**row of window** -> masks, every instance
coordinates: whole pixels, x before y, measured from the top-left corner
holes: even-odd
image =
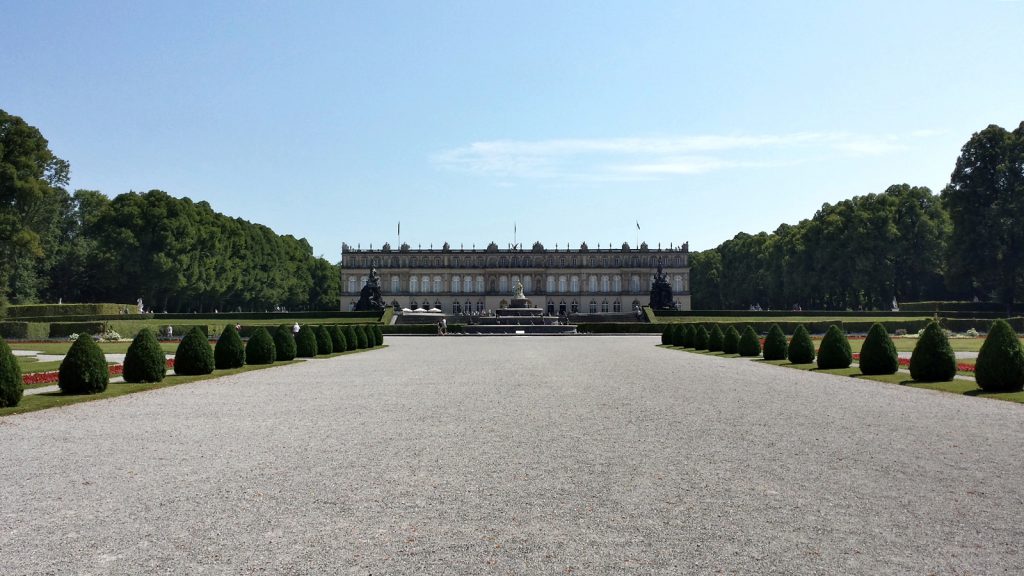
[[[550,299],[545,306],[549,314],[563,313],[568,312],[577,313],[581,310],[579,304],[575,299],[568,304],[563,300],[557,304]],[[599,304],[596,300],[590,300],[588,309],[589,313],[596,314],[596,313],[621,312],[621,303],[617,300],[610,304],[606,299]],[[451,313],[458,314],[475,312],[480,313],[485,312],[484,301],[477,301],[474,308],[473,303],[467,300],[463,304],[457,301],[452,304]],[[410,309],[428,309],[435,308],[443,312],[447,312],[443,303],[436,301],[432,304],[427,298],[422,301],[412,300],[410,304]],[[397,309],[401,309],[400,303],[396,300],[390,304]],[[350,309],[354,310],[356,304],[354,300],[350,304]],[[637,301],[633,301],[634,308],[641,304]],[[502,302],[502,305],[507,305],[507,302]]]
[[[403,293],[447,293],[445,282],[441,276],[409,276],[407,290],[403,290],[401,279],[398,275],[391,275],[390,280],[390,292],[394,294]],[[588,293],[617,293],[622,291],[622,277],[618,275],[611,276],[605,275],[591,275],[586,277]],[[580,277],[576,275],[546,276],[545,289],[547,293],[577,293],[581,291]],[[484,275],[474,276],[452,276],[450,283],[450,293],[485,293]],[[490,292],[509,293],[512,286],[521,281],[523,285],[524,293],[529,294],[534,291],[532,276],[521,277],[504,275],[497,278],[497,285],[491,280]],[[682,292],[686,290],[688,284],[686,276],[681,274],[670,277],[674,292]],[[348,276],[347,293],[357,292],[366,281],[365,275],[357,282],[356,276]],[[639,275],[632,275],[629,279],[630,292],[641,292],[641,280]]]
[[[345,263],[351,267],[363,267],[368,268],[372,265],[383,267],[399,268],[412,267],[485,267],[513,268],[520,267],[599,267],[619,267],[623,266],[642,267],[656,267],[660,260],[665,267],[682,267],[687,265],[688,255],[679,255],[667,257],[651,256],[581,256],[583,255],[535,257],[527,256],[451,256],[450,260],[439,256],[407,257],[375,255],[377,256],[349,256]]]

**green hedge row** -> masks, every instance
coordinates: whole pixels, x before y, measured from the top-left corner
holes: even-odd
[[[1001,303],[993,302],[947,301],[922,301],[918,302],[908,302],[900,304],[901,310],[916,311],[920,312],[933,313],[937,312],[942,316],[947,312],[978,312],[1004,314],[1006,310],[1006,305]],[[1011,308],[1015,312],[1024,312],[1024,304],[1016,304]]]
[[[896,318],[907,317],[921,317],[923,312],[905,310],[901,308],[900,312],[884,311],[852,311],[820,310],[793,311],[783,310],[761,311],[739,310],[698,310],[676,311],[663,310],[655,311],[654,315],[661,318],[710,317],[757,317],[774,318],[800,316],[798,317],[825,317],[829,318],[846,317],[854,318],[861,317],[875,318],[880,317],[892,317]]]
[[[610,323],[583,323],[577,324],[577,332],[582,333],[632,333],[659,334],[663,332],[665,324],[635,323]]]
[[[107,321],[151,320],[155,316],[151,314],[103,314],[101,315],[66,315],[44,316],[37,316],[21,318],[22,320],[34,322],[84,322]]]
[[[382,333],[386,335],[393,334],[422,335],[433,335],[437,334],[437,325],[432,323],[430,324],[411,324],[381,325]],[[458,323],[448,323],[447,330],[449,334],[464,332],[464,324]]]
[[[154,314],[152,319],[184,320],[201,318],[206,321],[278,320],[315,319],[353,319],[380,320],[382,312],[368,311],[335,311],[278,312],[223,312],[215,314],[210,313],[194,314],[184,313],[162,314]]]
[[[0,337],[7,339],[38,340],[49,338],[49,328],[48,324],[42,323],[35,323],[20,321],[4,321],[0,323]]]
[[[871,321],[845,321],[833,319],[826,321],[802,322],[792,321],[734,322],[706,322],[688,323],[703,325],[709,332],[716,324],[724,330],[731,326],[740,331],[749,325],[760,335],[766,334],[773,324],[778,324],[784,333],[793,334],[797,327],[803,325],[810,334],[825,334],[831,325],[835,325],[847,333],[854,333],[867,332],[875,322]],[[910,333],[915,333],[926,326],[931,321],[926,319],[918,320],[897,320],[881,322],[891,334],[900,328]],[[651,325],[663,328],[664,324]]]
[[[56,322],[49,324],[49,338],[65,338],[72,334],[86,334],[95,335],[102,334],[106,329],[106,322]]]
[[[69,316],[84,316],[117,315],[127,306],[130,311],[138,310],[135,304],[130,305],[107,303],[94,303],[90,304],[47,304],[13,305],[7,307],[6,312],[8,318],[15,319],[56,316],[64,317]]]

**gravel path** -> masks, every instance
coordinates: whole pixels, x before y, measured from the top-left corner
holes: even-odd
[[[1024,489],[1024,406],[659,349],[656,337],[482,337],[474,338],[390,338],[388,349],[260,371],[0,420],[0,574],[683,574],[1017,574],[1024,571]]]

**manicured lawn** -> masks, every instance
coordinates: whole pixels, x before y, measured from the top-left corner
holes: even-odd
[[[16,350],[31,350],[46,354],[66,354],[71,345],[71,341],[37,342],[27,342],[7,341],[10,348]],[[120,353],[126,353],[132,341],[122,341],[120,342],[99,342],[98,344],[101,350],[105,353],[113,354]],[[169,353],[173,354],[177,349],[178,341],[172,342],[160,342],[161,346],[165,353]]]
[[[18,362],[20,366],[22,374],[53,371],[58,370],[61,362],[59,361],[38,362],[32,356],[31,359],[22,358],[18,358]]]

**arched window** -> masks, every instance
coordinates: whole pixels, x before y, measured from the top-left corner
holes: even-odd
[[[435,276],[433,282],[433,293],[440,293],[444,292],[443,284],[443,280],[441,276]]]
[[[601,278],[601,292],[606,293],[610,292],[610,281],[608,275],[603,275]]]
[[[546,277],[546,292],[551,293],[555,292],[555,277],[550,275]]]
[[[409,293],[415,293],[419,291],[419,286],[418,277],[412,275],[409,280]]]
[[[630,292],[636,293],[640,291],[640,278],[636,275],[632,275],[630,279]]]
[[[532,283],[532,279],[529,275],[523,278],[524,292],[529,293],[533,292]]]
[[[451,292],[456,293],[461,292],[461,278],[458,276],[453,276],[452,279]]]
[[[578,313],[579,311],[579,306],[577,301],[573,300],[571,304],[571,312],[574,313]]]
[[[596,293],[598,289],[598,281],[596,276],[590,275],[588,279],[588,291],[592,293]]]
[[[620,301],[617,300],[613,302],[613,312],[617,313],[621,312],[621,305]]]
[[[503,275],[499,277],[499,292],[505,294],[508,290],[508,277]]]
[[[355,277],[349,275],[348,280],[348,290],[346,290],[350,293],[353,293],[357,291],[356,282],[356,281]]]
[[[473,281],[472,276],[466,276],[464,278],[463,289],[465,293],[472,293],[474,288],[473,285]]]
[[[572,276],[570,281],[571,291],[575,293],[579,292],[580,287],[579,276]]]
[[[567,284],[567,279],[565,275],[559,276],[558,281],[558,290],[561,294],[567,292],[568,285]]]
[[[592,300],[591,300],[589,304],[589,313],[593,314],[597,313],[597,305],[596,301]]]
[[[677,292],[683,292],[683,279],[682,275],[675,275],[673,283],[673,290]]]
[[[477,293],[485,293],[485,286],[484,279],[483,275],[477,275],[475,284]]]
[[[622,285],[621,276],[615,275],[612,279],[612,291],[617,293],[622,291]]]
[[[421,288],[423,292],[430,292],[430,276],[422,276],[421,281]]]
[[[400,279],[398,275],[391,275],[391,293],[400,293]]]
[[[607,300],[603,300],[601,304],[601,313],[605,313],[609,312],[609,305]]]

